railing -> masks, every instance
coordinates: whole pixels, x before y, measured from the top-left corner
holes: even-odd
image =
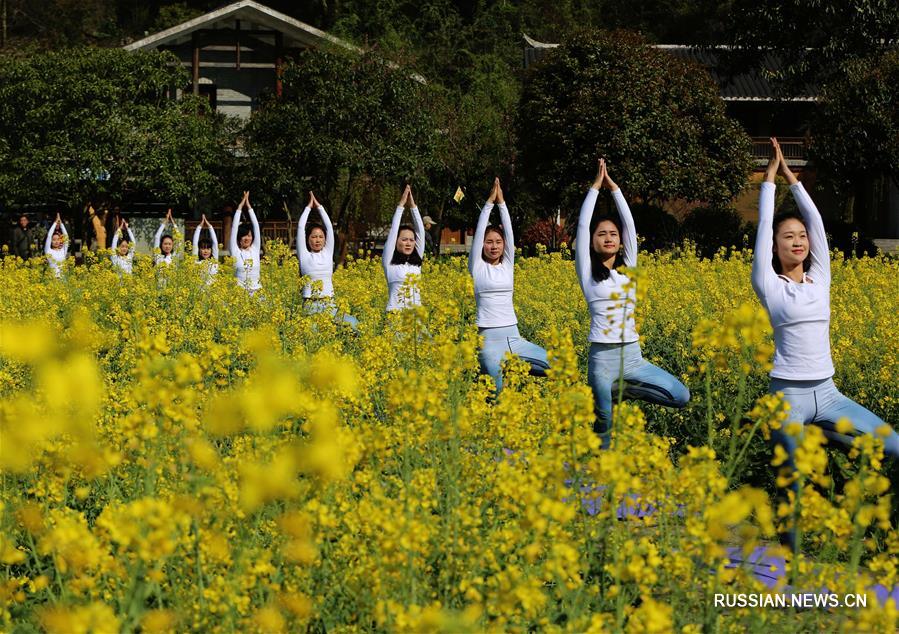
[[[801,137],[778,137],[778,141],[785,157],[790,165],[795,165],[800,166],[805,165],[808,159],[807,144],[806,139]],[[771,144],[769,138],[757,137],[752,137],[752,156],[756,163],[767,162],[771,155]]]

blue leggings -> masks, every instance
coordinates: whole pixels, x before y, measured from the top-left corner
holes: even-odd
[[[522,338],[516,325],[503,327],[480,328],[478,333],[484,337],[484,343],[479,353],[479,361],[482,372],[491,376],[495,380],[497,395],[502,389],[502,378],[501,363],[507,352],[520,358],[531,365],[530,375],[535,376],[544,376],[549,367],[546,350]]]
[[[873,434],[885,422],[873,413],[840,393],[831,378],[811,381],[800,381],[772,378],[769,385],[769,393],[782,392],[785,400],[790,404],[789,422],[795,422],[804,425],[813,424],[822,428],[825,436],[829,439],[845,445],[851,445],[853,437],[836,431],[836,422],[844,417],[850,420],[854,427],[855,434]],[[782,445],[789,457],[779,469],[785,467],[790,470],[795,470],[794,456],[798,438],[787,434],[782,430],[772,430],[772,443]],[[885,454],[894,458],[899,456],[899,436],[894,430],[887,437],[883,438]],[[798,545],[794,527],[791,522],[780,535],[780,542],[794,550]],[[793,481],[789,488],[798,493],[798,481]]]
[[[822,428],[827,438],[845,445],[851,445],[854,435],[867,434],[875,434],[877,429],[885,424],[878,416],[840,393],[831,378],[814,381],[798,381],[776,378],[772,378],[769,387],[769,393],[783,392],[784,400],[790,404],[789,421],[804,425],[813,424]],[[784,447],[789,457],[785,464],[792,469],[796,467],[793,459],[798,439],[790,436],[782,430],[774,430],[771,439]],[[899,457],[899,435],[892,429],[890,434],[883,439],[885,454],[892,457]],[[849,419],[855,429],[852,435],[842,434],[836,431],[836,422],[844,417]]]
[[[338,319],[337,315],[338,311],[336,306],[330,298],[324,298],[316,299],[306,298],[304,301],[304,310],[307,315],[311,315],[325,312],[330,313],[333,318]],[[358,327],[358,320],[351,315],[344,313],[340,316],[339,320],[348,325],[355,331]]]
[[[595,416],[594,431],[601,436],[603,448],[608,447],[611,429],[613,397],[619,391],[619,379],[624,379],[624,396],[629,399],[637,399],[666,406],[682,408],[689,402],[690,396],[688,388],[671,374],[643,359],[638,342],[612,344],[591,343],[588,364],[588,381],[593,391]]]

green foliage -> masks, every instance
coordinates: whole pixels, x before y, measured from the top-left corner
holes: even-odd
[[[899,3],[892,0],[734,0],[726,41],[734,47],[734,62],[740,65],[765,69],[772,56],[780,59],[780,67],[768,69],[769,75],[784,93],[790,95],[805,92],[844,75],[844,67],[880,55],[883,51],[896,47],[899,34]]]
[[[519,113],[518,130],[521,168],[539,198],[549,206],[562,203],[564,209],[576,209],[587,183],[595,174],[597,157],[606,156],[611,172],[630,195],[650,202],[676,198],[723,203],[733,198],[744,186],[750,167],[749,140],[738,124],[727,116],[715,85],[703,68],[648,46],[633,34],[581,31],[547,56],[526,78]]]
[[[161,31],[177,25],[199,16],[203,13],[200,9],[189,7],[186,2],[178,2],[170,5],[166,5],[161,7],[152,28],[153,31]]]
[[[860,59],[846,63],[846,75],[824,87],[813,129],[811,152],[817,166],[827,174],[828,180],[842,192],[852,191],[854,183],[868,174],[886,175],[899,185],[899,51],[894,51],[882,57],[875,66]]]
[[[123,201],[138,197],[187,203],[221,188],[218,172],[229,160],[229,124],[224,118],[209,111],[208,102],[187,96],[175,102],[169,95],[173,87],[186,84],[186,74],[168,53],[130,53],[122,50],[84,48],[36,55],[26,60],[7,59],[0,67],[0,200],[8,202],[50,201],[71,204],[100,199]]]
[[[269,196],[268,204],[281,207],[281,200],[303,200],[306,189],[313,189],[328,206],[335,221],[349,221],[357,218],[361,210],[359,202],[364,190],[388,185],[398,191],[404,182],[421,180],[435,162],[437,125],[428,107],[428,90],[407,68],[390,63],[375,53],[353,56],[319,51],[306,51],[284,70],[284,92],[281,98],[271,97],[245,127],[245,146],[253,190],[259,192],[259,197]]]

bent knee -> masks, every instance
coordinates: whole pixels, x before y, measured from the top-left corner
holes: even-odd
[[[682,408],[689,404],[691,396],[689,389],[682,383],[678,382],[678,386],[675,387],[672,394],[674,407]]]

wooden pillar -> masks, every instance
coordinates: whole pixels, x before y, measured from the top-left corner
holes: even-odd
[[[240,71],[241,40],[240,35],[240,27],[241,25],[240,20],[236,20],[236,69]]]
[[[7,4],[7,0],[0,0],[0,23],[3,23],[0,26],[0,48],[6,47],[7,37],[7,15],[8,9]]]
[[[195,96],[199,94],[200,60],[199,34],[195,31],[192,35],[193,54],[192,61],[192,80],[193,82],[192,91]]]
[[[276,80],[276,95],[280,98],[283,94],[282,71],[283,39],[283,35],[280,31],[275,34],[276,56],[275,64]]]

